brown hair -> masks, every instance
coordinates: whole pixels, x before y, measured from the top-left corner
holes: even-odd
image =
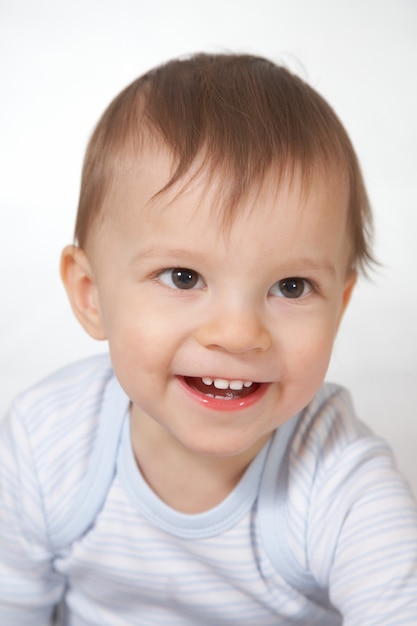
[[[308,184],[316,172],[338,173],[343,180],[348,180],[349,192],[348,226],[351,232],[353,265],[365,271],[373,261],[370,243],[372,231],[372,217],[357,157],[345,129],[327,102],[305,82],[285,69],[263,58],[247,55],[218,55],[198,54],[187,59],[174,60],[151,71],[136,80],[116,97],[103,114],[89,142],[84,163],[75,235],[80,246],[84,246],[93,223],[101,213],[103,202],[127,154],[137,157],[145,135],[153,135],[171,149],[176,168],[165,189],[181,178],[199,156],[211,174],[221,172],[222,180],[228,179],[229,196],[224,205],[224,221],[230,223],[238,208],[238,201],[255,181],[261,181],[272,165],[279,174],[285,171],[294,172],[298,166]]]

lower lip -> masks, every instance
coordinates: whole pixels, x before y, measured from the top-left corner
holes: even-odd
[[[191,397],[206,408],[212,410],[227,412],[241,410],[251,406],[258,402],[265,394],[270,384],[261,383],[257,388],[257,389],[245,397],[225,400],[209,397],[190,387],[185,381],[184,377],[178,377],[181,386],[187,393]]]

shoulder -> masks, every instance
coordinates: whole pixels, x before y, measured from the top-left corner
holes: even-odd
[[[300,417],[289,451],[289,460],[286,509],[287,537],[299,561],[311,568],[322,586],[328,587],[330,573],[337,554],[341,555],[341,544],[348,546],[351,553],[359,549],[364,555],[368,547],[379,541],[378,534],[385,536],[388,527],[398,541],[406,517],[410,528],[416,521],[416,508],[412,495],[406,482],[398,471],[391,449],[386,442],[374,434],[357,416],[349,393],[344,389],[335,385],[325,384]]]
[[[13,491],[20,500],[21,509],[25,501],[25,494],[31,493],[33,498],[35,493],[44,511],[46,525],[53,524],[54,511],[65,509],[77,492],[90,464],[99,429],[106,390],[114,377],[108,355],[103,355],[84,360],[63,368],[44,379],[17,397],[0,429],[0,446],[2,450],[3,475],[15,475]],[[27,514],[31,515],[29,501]]]
[[[38,438],[47,434],[52,437],[55,431],[64,428],[66,423],[71,422],[71,428],[76,430],[77,423],[85,425],[94,418],[101,403],[105,389],[113,374],[108,355],[100,355],[77,362],[60,369],[37,383],[19,395],[12,405],[8,419],[11,423],[20,422],[27,433],[29,437]]]
[[[18,396],[11,408],[9,419],[12,429],[21,430],[20,438],[25,434],[34,453],[47,454],[61,464],[66,452],[74,443],[80,443],[86,438],[90,438],[97,425],[105,390],[113,374],[108,355],[101,355],[71,364],[51,374]]]
[[[357,418],[349,391],[335,384],[325,383],[306,407],[288,423],[279,428],[275,434],[268,460],[266,472],[285,474],[285,481],[281,481],[277,488],[282,490],[284,483],[287,497],[294,491],[302,489],[307,501],[312,497],[312,489],[328,474],[332,472],[342,459],[352,451],[362,449],[375,451],[375,446],[389,455],[389,448],[383,441],[374,436],[370,429]]]
[[[109,356],[105,354],[88,358],[63,367],[41,380],[19,395],[12,408],[28,415],[33,414],[46,417],[60,410],[68,412],[78,406],[88,397],[100,396],[100,392],[105,386],[112,374]]]
[[[271,446],[265,470],[262,517],[264,542],[277,569],[297,588],[317,593],[317,589],[328,590],[332,579],[345,558],[344,568],[354,577],[355,567],[359,568],[358,555],[372,559],[377,552],[386,555],[392,545],[396,545],[408,532],[410,553],[405,560],[404,550],[400,557],[407,566],[413,562],[416,538],[417,512],[416,505],[408,486],[398,471],[389,446],[357,418],[349,392],[338,386],[325,383],[307,408],[277,431]]]
[[[348,498],[356,498],[362,490],[366,480],[382,480],[385,473],[396,472],[394,459],[390,448],[386,442],[377,436],[358,418],[349,392],[342,387],[326,383],[299,417],[288,451],[288,499],[290,505],[299,507],[304,501],[305,519],[311,522],[314,518],[314,512],[320,509],[319,516],[323,514],[321,507],[332,508],[331,503],[345,501],[339,510],[344,512],[349,506]]]
[[[384,448],[385,452],[389,453],[388,446],[381,440],[376,437],[372,432],[357,416],[350,393],[344,388],[335,384],[325,383],[300,416],[291,446],[291,457],[293,462],[298,465],[305,464],[311,474],[313,468],[315,480],[319,479],[322,472],[328,471],[352,445],[362,448],[375,447]]]
[[[375,446],[383,446],[383,455],[389,453],[385,445],[374,437],[370,431],[356,416],[349,392],[338,385],[325,383],[305,409],[276,431],[264,470],[263,489],[263,502],[274,501],[273,525],[285,529],[281,536],[279,551],[283,551],[285,542],[287,551],[296,556],[296,560],[306,570],[309,561],[307,541],[318,517],[326,524],[330,503],[342,493],[347,475],[355,477],[362,462],[358,454],[359,449],[363,449],[362,456],[373,456]]]
[[[27,434],[31,438],[34,446],[41,439],[54,440],[54,450],[58,451],[62,444],[68,445],[70,439],[77,439],[84,432],[93,427],[97,420],[105,389],[113,374],[108,355],[101,355],[71,364],[53,373],[19,395],[12,406],[10,413],[12,421],[21,423]]]
[[[381,438],[374,434],[368,426],[358,418],[349,392],[342,387],[332,384],[324,384],[314,399],[303,412],[298,422],[289,453],[290,461],[290,471],[295,483],[299,482],[294,477],[302,475],[309,485],[309,503],[318,501],[319,496],[340,499],[343,493],[356,494],[366,475],[382,480],[385,473],[396,472],[395,460],[388,444]]]
[[[306,463],[312,473],[305,510],[306,520],[304,530],[305,543],[304,564],[310,568],[321,587],[332,590],[332,600],[345,618],[357,611],[360,604],[359,594],[367,595],[370,612],[381,619],[395,606],[399,609],[399,616],[405,615],[402,611],[417,588],[417,506],[408,484],[398,470],[390,447],[357,418],[349,394],[343,389],[327,386],[318,395],[325,400],[319,402],[316,411],[309,407],[300,425],[300,431],[294,441],[293,454],[306,457],[305,448],[310,447],[316,459]],[[378,572],[378,576],[369,576],[370,570]],[[388,600],[387,590],[394,595]],[[292,546],[299,544],[293,539]]]

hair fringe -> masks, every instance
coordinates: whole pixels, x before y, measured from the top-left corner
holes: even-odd
[[[128,158],[138,158],[146,139],[152,138],[169,148],[175,164],[173,175],[161,191],[165,191],[184,176],[198,159],[211,181],[216,176],[223,197],[221,221],[224,227],[230,226],[238,213],[240,200],[256,183],[260,184],[272,167],[278,178],[301,170],[303,186],[308,189],[317,174],[339,172],[347,178],[349,186],[349,224],[352,240],[352,265],[365,273],[375,262],[371,246],[373,230],[372,214],[358,160],[346,131],[331,107],[319,94],[299,77],[266,59],[250,55],[212,55],[200,53],[189,58],[171,61],[144,74],[120,93],[106,109],[89,142],[84,163],[75,233],[76,241],[83,247],[94,224],[101,216],[105,197],[118,178]]]

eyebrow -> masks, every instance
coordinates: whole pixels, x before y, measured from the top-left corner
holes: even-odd
[[[157,258],[160,259],[171,259],[176,258],[198,260],[207,257],[198,250],[190,250],[186,248],[175,247],[162,249],[158,247],[148,247],[141,250],[134,256],[133,261],[134,263],[147,259]]]
[[[310,271],[325,273],[331,278],[335,278],[337,273],[334,265],[326,259],[314,259],[306,257],[285,260],[281,263],[277,264],[277,269],[291,276]],[[178,258],[187,262],[187,259],[198,262],[205,259],[206,255],[197,250],[191,250],[179,247],[167,248],[163,250],[157,247],[150,246],[139,251],[134,257],[133,262],[136,263],[146,259],[151,259],[155,257],[159,259],[170,261]]]
[[[335,266],[329,261],[325,259],[310,259],[307,257],[291,260],[288,262],[288,266],[293,270],[302,272],[307,270],[310,271],[319,271],[330,275],[335,278],[337,272]]]

